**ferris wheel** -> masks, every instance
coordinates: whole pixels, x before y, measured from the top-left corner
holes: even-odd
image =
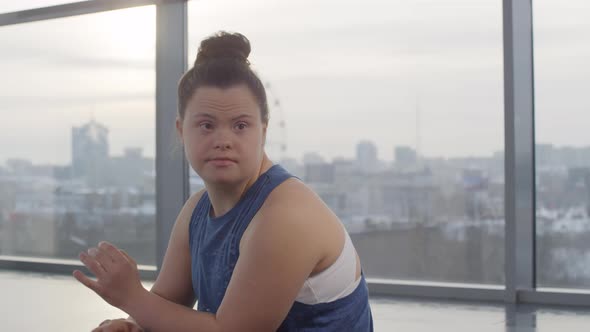
[[[286,157],[287,149],[287,139],[285,115],[279,98],[275,90],[272,86],[270,82],[266,82],[265,85],[267,95],[267,99],[269,111],[269,123],[267,131],[267,136],[265,148],[270,159],[277,162]]]

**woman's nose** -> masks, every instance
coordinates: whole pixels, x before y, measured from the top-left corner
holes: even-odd
[[[216,149],[227,149],[231,148],[231,143],[230,136],[231,134],[226,132],[225,130],[220,130],[217,134],[215,146]]]
[[[227,142],[220,142],[214,146],[216,147],[214,148],[218,149],[222,149],[223,150],[228,149],[232,146]]]

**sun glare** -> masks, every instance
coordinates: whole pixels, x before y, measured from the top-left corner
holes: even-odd
[[[95,18],[97,20],[93,26],[97,29],[96,34],[98,38],[103,39],[101,45],[105,45],[106,49],[104,51],[110,53],[115,53],[124,58],[139,59],[153,56],[155,52],[156,16],[155,6],[146,6],[144,7],[134,8],[98,14]]]

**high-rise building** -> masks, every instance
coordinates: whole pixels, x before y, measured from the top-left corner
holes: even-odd
[[[303,177],[304,171],[304,169],[302,165],[294,158],[285,157],[281,159],[279,163],[287,170],[292,174],[293,174],[299,177]]]
[[[305,172],[304,181],[307,183],[334,183],[334,165],[330,163],[321,163],[323,164],[317,163],[305,164]]]
[[[395,148],[395,165],[400,168],[405,169],[414,167],[417,163],[417,155],[416,150],[410,147],[406,146],[399,146]]]
[[[79,127],[72,127],[72,172],[74,177],[81,177],[86,178],[88,185],[95,186],[102,184],[108,173],[109,159],[108,128],[92,120],[90,122]]]
[[[321,164],[326,163],[324,159],[319,153],[315,152],[306,152],[303,156],[303,163],[304,165],[317,164]]]
[[[123,156],[114,156],[110,158],[110,164],[111,174],[109,179],[112,185],[119,186],[123,186],[142,187],[146,177],[154,168],[154,162],[148,158],[144,158],[143,155],[142,149],[136,147],[134,148],[125,148]]]
[[[362,172],[369,173],[377,171],[379,167],[379,162],[377,156],[377,147],[373,142],[369,141],[360,141],[356,147],[356,157],[359,168]]]
[[[535,145],[535,159],[538,167],[539,166],[543,166],[550,165],[554,164],[555,156],[554,158],[555,152],[554,147],[550,144],[541,144],[539,143]]]

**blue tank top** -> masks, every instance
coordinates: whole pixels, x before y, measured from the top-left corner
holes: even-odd
[[[216,313],[222,301],[239,256],[239,244],[245,230],[272,190],[284,181],[293,176],[276,163],[258,178],[233,208],[221,217],[210,217],[211,204],[207,192],[204,193],[194,209],[189,226],[189,242],[191,254],[192,286],[198,302],[197,310],[207,312]],[[307,331],[311,332],[348,331],[373,332],[373,323],[368,298],[368,288],[363,275],[360,284],[352,293],[345,297],[332,302],[311,305],[295,302],[277,331]]]

